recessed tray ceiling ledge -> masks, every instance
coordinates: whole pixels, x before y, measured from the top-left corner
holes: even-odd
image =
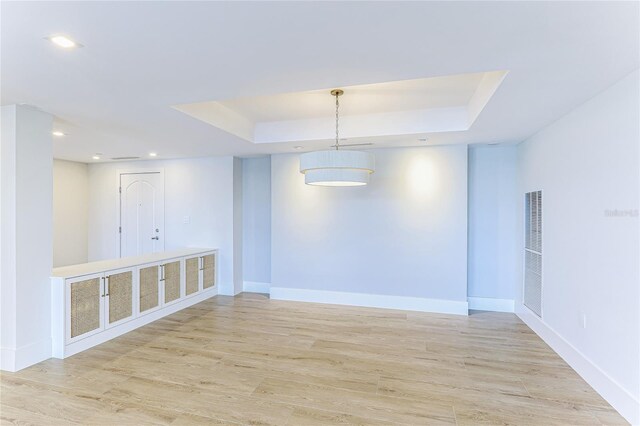
[[[348,139],[398,136],[468,130],[488,103],[506,76],[507,71],[488,72],[344,87],[347,94],[341,102],[345,114],[340,117],[341,137]],[[329,140],[335,131],[334,111],[327,107],[328,90],[309,91],[257,97],[176,105],[175,109],[247,141],[257,144]]]

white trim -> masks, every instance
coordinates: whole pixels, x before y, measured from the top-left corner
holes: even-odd
[[[629,422],[634,425],[640,424],[640,400],[625,389],[576,348],[530,310],[523,305],[518,305],[516,312],[517,316],[541,338],[598,393]]]
[[[244,281],[243,284],[243,292],[259,293],[270,294],[271,283],[262,282]]]
[[[17,348],[0,348],[0,370],[14,372],[38,363],[50,358],[51,356],[51,350],[52,340],[50,339],[45,339]]]
[[[515,301],[512,299],[484,298],[480,297],[468,297],[469,309],[474,310],[490,311],[499,312],[514,312]]]
[[[275,287],[271,287],[270,291],[271,299],[346,305],[381,308],[428,312],[463,315],[468,315],[468,303],[463,301],[384,295],[318,290]]]

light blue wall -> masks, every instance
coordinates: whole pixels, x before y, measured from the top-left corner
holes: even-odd
[[[467,146],[447,146],[373,150],[376,155],[376,171],[369,186],[343,188],[306,186],[299,170],[298,154],[272,155],[272,286],[277,287],[401,296],[462,301],[467,301]]]
[[[518,146],[519,193],[542,189],[543,229],[543,267],[542,322],[568,344],[586,360],[572,366],[633,424],[640,424],[640,302],[640,223],[638,215],[640,200],[640,71],[636,71],[534,135]],[[523,218],[523,206],[520,202],[518,218]]]
[[[243,240],[243,278],[245,282],[271,283],[271,161],[270,156],[256,158],[247,158],[242,160]]]
[[[468,221],[469,225],[468,244],[468,297],[507,299],[514,299],[516,287],[520,279],[518,268],[520,249],[517,236],[519,231],[517,218],[518,210],[517,162],[517,146],[479,146],[469,148],[469,206]]]

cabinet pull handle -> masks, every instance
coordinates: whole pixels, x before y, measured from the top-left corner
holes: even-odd
[[[109,296],[110,290],[110,279],[109,281],[110,276],[106,276],[105,279],[105,289],[106,291],[105,296]]]
[[[161,277],[159,281],[165,281],[165,273],[164,266],[166,265],[162,264],[164,265],[160,265],[161,271]]]
[[[200,256],[202,257],[199,257],[200,261],[200,266],[201,264],[200,270],[203,271],[204,269],[204,257]]]
[[[101,277],[102,283],[102,292],[101,297],[105,297],[105,277]]]

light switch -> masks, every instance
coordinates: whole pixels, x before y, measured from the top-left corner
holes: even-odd
[[[183,217],[183,224],[189,224],[190,222],[190,215],[189,217],[188,215]]]

